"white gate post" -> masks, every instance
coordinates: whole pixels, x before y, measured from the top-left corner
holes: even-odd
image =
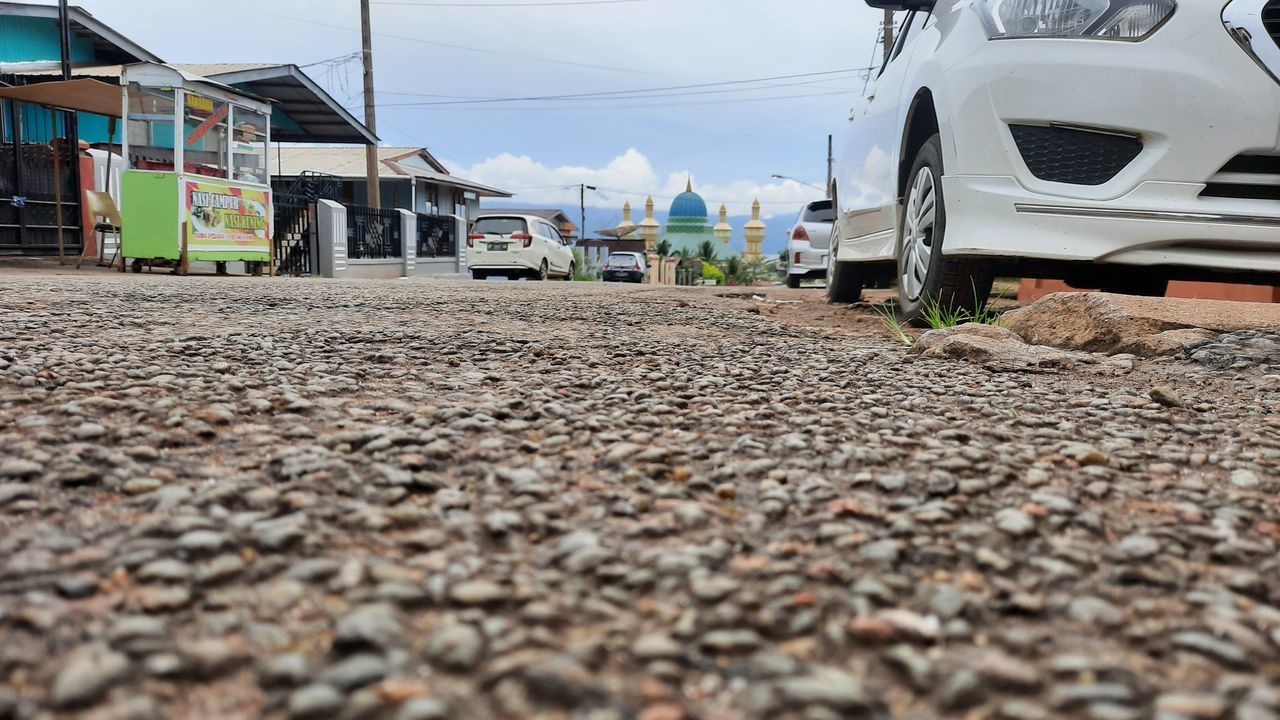
[[[317,200],[317,241],[316,272],[320,277],[332,278],[345,276],[347,268],[347,209],[339,203],[325,199]]]
[[[419,242],[417,217],[415,213],[402,209],[400,211],[402,251],[403,260],[402,271],[402,277],[411,277],[416,274],[417,247]]]

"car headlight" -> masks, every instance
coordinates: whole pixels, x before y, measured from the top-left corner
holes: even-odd
[[[1176,6],[1175,0],[979,0],[976,5],[989,38],[1086,38],[1139,41],[1154,32],[1173,12]]]

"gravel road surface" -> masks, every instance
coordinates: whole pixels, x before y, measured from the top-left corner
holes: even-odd
[[[680,720],[898,718],[1161,720],[1269,720],[1280,716],[1280,378],[1264,368],[1094,357],[1073,368],[1014,371],[908,355],[865,310],[828,308],[817,291],[781,292],[762,303],[712,290],[560,283],[342,282],[233,278],[9,273],[0,286],[0,719],[303,718]]]

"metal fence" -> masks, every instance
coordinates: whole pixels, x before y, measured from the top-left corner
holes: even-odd
[[[71,151],[72,145],[60,139],[51,143],[50,138],[71,133],[64,113],[59,113],[57,124],[47,110],[33,105],[4,101],[0,106],[0,253],[56,253],[58,217],[53,144],[59,148],[61,168],[60,174],[64,251],[75,254],[82,247],[79,176],[79,154]]]
[[[306,197],[286,194],[276,194],[273,199],[274,209],[273,241],[275,245],[274,253],[277,260],[277,275],[305,276],[315,274],[315,269],[312,251],[316,226],[315,203]]]
[[[366,260],[399,258],[403,256],[403,248],[399,210],[393,209],[375,209],[362,206],[347,206],[347,219],[348,260]]]
[[[423,214],[417,214],[417,230],[418,234],[417,257],[422,258],[450,258],[457,257],[458,249],[457,228],[458,224],[454,217]]]

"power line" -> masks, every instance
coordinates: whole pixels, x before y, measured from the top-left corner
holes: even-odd
[[[459,45],[382,32],[372,32],[374,36],[431,46],[490,55],[538,61],[562,65],[633,74],[677,76],[665,73],[586,63],[501,51],[497,50]],[[321,27],[325,27],[359,33],[359,29],[343,25],[305,18],[274,13],[255,9],[256,14]]]
[[[554,106],[524,106],[519,108],[520,112],[535,111],[562,111],[607,110],[615,111],[619,109],[642,110],[646,109],[738,104],[821,97],[847,96],[855,92],[854,88],[831,92],[784,95],[759,98],[738,98],[675,103],[670,102],[662,103],[643,102],[627,105],[601,105],[579,106],[558,105]],[[433,108],[437,110],[461,110],[477,112],[512,112],[512,107],[485,107],[448,105]],[[645,98],[616,98],[620,100],[645,100]],[[404,106],[382,105],[380,107],[390,109]]]
[[[635,99],[639,97],[669,97],[685,95],[710,94],[751,91],[771,88],[803,85],[821,81],[779,84],[733,90],[708,90],[712,88],[746,85],[772,81],[804,78],[825,77],[844,74],[869,72],[870,68],[850,68],[844,69],[750,79],[642,89],[541,96],[529,96],[434,102],[390,104],[386,107],[405,106],[433,106],[466,105],[576,99]],[[698,93],[660,94],[650,94],[670,91],[691,89],[708,89]]]

